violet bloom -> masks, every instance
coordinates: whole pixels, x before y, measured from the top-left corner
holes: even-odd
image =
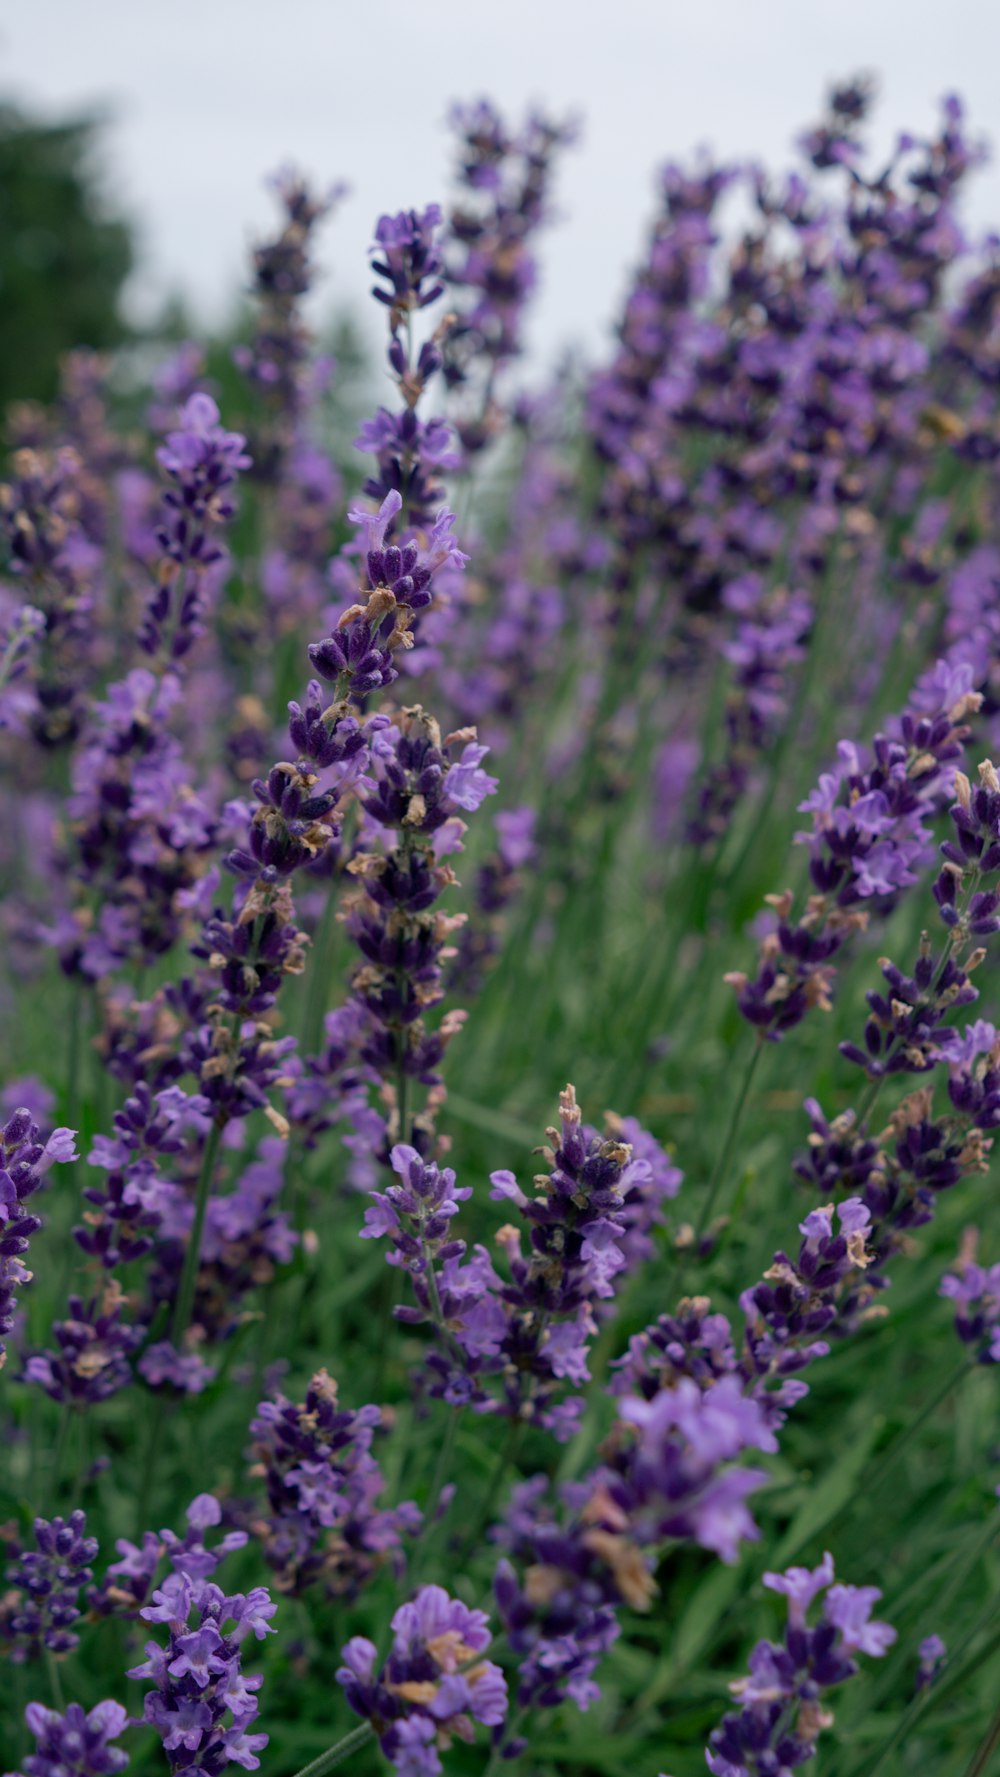
[[[8,619],[0,636],[0,730],[22,731],[27,716],[34,706],[34,698],[23,682],[31,666],[36,644],[46,628],[45,615],[30,605],[23,605]]]
[[[97,980],[128,965],[141,970],[174,946],[183,928],[182,903],[176,898],[190,891],[218,840],[219,822],[214,810],[191,788],[191,768],[168,723],[181,695],[179,680],[171,673],[162,678],[139,667],[106,687],[105,697],[92,705],[90,719],[72,765],[72,793],[67,806],[72,825],[71,874],[79,890],[99,902],[99,917],[62,947],[62,969]]]
[[[376,1647],[364,1637],[354,1637],[342,1650],[343,1666],[335,1673],[353,1711],[374,1724],[383,1753],[405,1777],[438,1777],[442,1767],[439,1750],[447,1748],[453,1737],[470,1738],[474,1721],[497,1729],[507,1716],[507,1684],[499,1667],[482,1657],[491,1642],[487,1615],[451,1598],[441,1586],[429,1585],[418,1591],[414,1599],[397,1610],[390,1623],[395,1636],[389,1655],[380,1667]]]
[[[246,1594],[227,1595],[208,1577],[228,1550],[245,1544],[244,1533],[231,1532],[211,1551],[203,1543],[204,1532],[221,1521],[220,1507],[212,1495],[202,1495],[188,1509],[189,1528],[183,1540],[166,1531],[162,1534],[174,1570],[138,1614],[147,1622],[167,1627],[166,1645],[154,1640],[145,1644],[146,1661],[130,1670],[129,1677],[153,1681],[144,1698],[143,1719],[160,1734],[171,1771],[214,1771],[231,1761],[255,1770],[268,1735],[250,1731],[259,1711],[255,1694],[262,1681],[260,1676],[247,1677],[242,1670],[242,1645],[251,1634],[259,1641],[274,1630],[269,1620],[277,1608],[264,1587],[256,1587]]]
[[[129,1724],[127,1711],[114,1700],[104,1700],[86,1713],[78,1703],[70,1703],[64,1714],[34,1702],[25,1709],[25,1720],[36,1741],[36,1750],[23,1760],[23,1777],[112,1777],[128,1765],[128,1755],[122,1748],[112,1745]],[[11,1777],[22,1777],[20,1772]]]
[[[548,194],[557,152],[576,138],[572,121],[559,122],[534,111],[519,130],[511,130],[487,100],[453,108],[449,121],[457,137],[460,198],[449,214],[445,243],[449,292],[458,298],[458,312],[444,342],[444,376],[449,389],[464,393],[458,430],[468,457],[483,449],[495,435],[500,421],[496,392],[497,378],[520,352],[524,312],[537,281],[535,257],[528,243],[549,218]]]
[[[192,395],[179,414],[180,428],[170,433],[156,456],[169,482],[163,493],[163,512],[157,540],[163,553],[158,583],[148,602],[139,637],[140,645],[150,656],[164,650],[169,660],[179,661],[187,655],[202,629],[206,599],[224,573],[228,556],[214,534],[236,511],[231,491],[240,471],[250,466],[242,435],[228,432],[219,424],[219,409],[210,396],[202,392]]]
[[[568,1699],[584,1712],[601,1694],[594,1676],[604,1655],[621,1633],[618,1614],[624,1599],[638,1609],[646,1609],[653,1589],[649,1565],[634,1547],[611,1543],[608,1532],[582,1521],[578,1508],[582,1488],[563,1488],[563,1511],[554,1510],[546,1477],[540,1475],[514,1488],[504,1517],[492,1534],[504,1551],[493,1578],[498,1616],[518,1665],[517,1700],[520,1707],[556,1708]]]
[[[134,1617],[147,1600],[163,1551],[159,1538],[152,1532],[146,1531],[140,1546],[124,1538],[117,1539],[115,1545],[120,1559],[109,1564],[100,1580],[88,1589],[87,1602],[90,1609],[102,1616],[113,1614]]]
[[[204,1392],[217,1375],[217,1367],[210,1364],[196,1351],[180,1351],[167,1340],[151,1343],[139,1358],[138,1371],[152,1390],[169,1389],[180,1395],[196,1395]]]
[[[43,1143],[38,1125],[26,1108],[17,1108],[0,1127],[0,1366],[4,1363],[6,1352],[2,1336],[10,1332],[14,1321],[16,1288],[30,1281],[31,1275],[23,1261],[31,1237],[42,1225],[41,1218],[26,1207],[28,1199],[39,1189],[48,1170],[54,1164],[71,1162],[77,1158],[74,1131],[60,1127]]]
[[[11,1588],[0,1611],[0,1636],[7,1642],[9,1655],[15,1662],[39,1657],[44,1649],[59,1655],[77,1648],[80,1639],[74,1627],[81,1615],[79,1597],[81,1589],[94,1577],[90,1564],[99,1552],[96,1538],[86,1535],[85,1514],[77,1509],[65,1520],[59,1516],[49,1522],[39,1517],[34,1521],[35,1550],[24,1551],[8,1566],[7,1577]]]
[[[472,1197],[472,1187],[458,1187],[453,1169],[440,1170],[434,1162],[425,1162],[412,1146],[396,1143],[391,1152],[392,1170],[402,1182],[391,1186],[384,1192],[372,1191],[373,1204],[366,1211],[361,1237],[368,1239],[389,1236],[391,1247],[387,1261],[394,1266],[404,1267],[420,1276],[434,1259],[460,1256],[465,1244],[448,1240],[449,1222],[459,1211],[459,1204]]]
[[[317,194],[293,168],[283,168],[268,181],[282,208],[282,223],[278,234],[254,247],[252,296],[255,300],[255,325],[252,343],[235,348],[233,359],[259,397],[262,414],[251,440],[254,480],[279,487],[279,509],[286,491],[286,472],[295,441],[312,402],[311,335],[302,318],[302,305],[313,279],[312,251],[314,232],[344,192],[342,185]]]
[[[648,1545],[669,1536],[690,1537],[728,1563],[736,1560],[741,1541],[754,1539],[760,1534],[744,1501],[767,1480],[766,1470],[728,1466],[750,1448],[772,1453],[778,1446],[760,1404],[744,1395],[736,1376],[726,1376],[703,1390],[686,1377],[648,1401],[627,1396],[618,1403],[622,1422],[637,1429],[636,1442],[626,1445],[613,1466],[613,1479],[607,1484],[611,1498],[629,1523],[631,1536]]]
[[[711,1735],[706,1760],[713,1777],[767,1777],[803,1764],[814,1755],[819,1734],[834,1722],[822,1694],[858,1673],[855,1652],[881,1657],[897,1638],[891,1625],[869,1620],[872,1607],[882,1595],[877,1589],[835,1585],[832,1559],[828,1553],[816,1569],[791,1568],[783,1574],[765,1573],[764,1584],[788,1599],[788,1622],[784,1642],[759,1641],[749,1659],[749,1675],[730,1687],[742,1704]],[[811,1627],[807,1618],[815,1599],[825,1592],[819,1620]]]
[[[413,1284],[419,1307],[397,1309],[397,1317],[409,1321],[432,1319],[446,1336],[427,1359],[430,1391],[456,1404],[469,1401],[477,1411],[536,1423],[564,1440],[573,1434],[583,1402],[578,1390],[589,1378],[586,1353],[596,1329],[595,1308],[615,1295],[616,1279],[625,1267],[626,1226],[621,1216],[632,1149],[613,1136],[605,1139],[586,1128],[571,1085],[560,1098],[560,1127],[546,1130],[550,1145],[542,1150],[551,1171],[535,1178],[535,1193],[530,1199],[508,1171],[491,1174],[492,1198],[515,1206],[531,1245],[523,1254],[519,1229],[508,1222],[496,1234],[509,1271],[509,1282],[499,1275],[482,1247],[464,1265],[465,1243],[446,1239],[446,1229],[458,1200],[469,1193],[437,1186],[444,1207],[434,1206],[437,1273],[430,1255],[411,1234]],[[374,1214],[385,1219],[393,1205],[380,1205]]]
[[[915,1682],[915,1690],[922,1690],[934,1682],[938,1675],[942,1662],[947,1658],[947,1646],[941,1637],[935,1633],[925,1638],[919,1645],[919,1662]]]
[[[5,637],[6,670],[20,682],[3,695],[5,722],[16,728],[26,719],[35,740],[46,750],[67,748],[77,738],[83,718],[86,690],[100,669],[93,614],[102,588],[104,554],[81,520],[89,477],[80,453],[67,445],[53,450],[20,449],[14,453],[10,481],[0,485],[0,533],[6,545],[10,571],[31,593]],[[40,638],[43,630],[45,645],[34,658],[31,693],[22,700],[24,666],[28,665],[33,636]],[[29,611],[41,615],[41,628]]]
[[[954,772],[955,803],[950,811],[956,835],[939,848],[944,861],[932,889],[941,919],[950,935],[942,954],[936,958],[928,938],[922,939],[914,971],[908,976],[888,959],[881,966],[889,990],[867,994],[869,1013],[864,1030],[864,1047],[852,1042],[840,1044],[841,1052],[876,1080],[895,1073],[927,1073],[935,1067],[955,1041],[945,1020],[957,1009],[975,1002],[980,995],[969,977],[986,955],[985,941],[1000,932],[1000,780],[991,761],[982,761],[975,790],[961,771]]]
[[[254,1472],[265,1480],[268,1513],[254,1513],[253,1527],[282,1592],[300,1594],[317,1583],[336,1597],[353,1598],[387,1561],[400,1570],[401,1536],[418,1534],[422,1514],[410,1501],[388,1510],[375,1505],[385,1485],[371,1446],[382,1415],[375,1405],[352,1411],[338,1407],[336,1383],[322,1370],[314,1376],[301,1406],[280,1395],[260,1404],[252,1424]]]
[[[963,1241],[957,1271],[943,1276],[939,1293],[955,1304],[955,1331],[961,1343],[969,1349],[970,1355],[979,1364],[1000,1363],[1000,1263],[986,1268],[974,1262],[976,1239],[974,1230],[968,1230]]]
[[[396,723],[373,736],[370,768],[359,780],[361,806],[371,821],[394,836],[391,850],[361,853],[351,865],[362,886],[348,913],[347,928],[363,957],[351,980],[352,1000],[366,1018],[359,1059],[390,1085],[396,1098],[396,1135],[412,1138],[417,1127],[397,1121],[411,1080],[433,1089],[441,1084],[439,1065],[449,1041],[461,1026],[462,1014],[450,1013],[434,1028],[426,1017],[444,997],[444,964],[451,954],[448,939],[458,922],[434,908],[437,899],[455,880],[447,863],[439,861],[438,849],[464,831],[458,814],[476,809],[497,785],[481,768],[483,753],[470,730],[442,739],[437,722],[417,705],[402,711]]]
[[[870,763],[865,766],[854,743],[841,741],[835,771],[824,775],[802,808],[813,815],[813,832],[796,836],[810,847],[811,900],[802,916],[793,920],[791,894],[769,896],[777,921],[762,942],[756,976],[734,973],[726,977],[737,993],[740,1012],[765,1040],[777,1041],[814,1007],[828,1010],[835,970],[831,961],[844,943],[867,923],[866,902],[889,903],[917,880],[931,857],[930,819],[937,813],[968,733],[966,718],[978,708],[982,698],[972,690],[972,669],[940,673],[933,686],[923,680],[895,724],[899,735],[876,734]],[[873,1030],[880,1032],[883,1019],[879,1010]],[[851,1060],[862,1053],[850,1045]],[[884,1047],[881,1035],[873,1057]]]
[[[57,1349],[29,1355],[25,1367],[25,1379],[41,1387],[53,1399],[65,1405],[86,1406],[108,1399],[133,1380],[128,1358],[141,1339],[141,1330],[124,1321],[125,1296],[114,1279],[105,1282],[100,1294],[86,1301],[76,1295],[69,1298],[67,1317],[52,1324],[52,1335]]]

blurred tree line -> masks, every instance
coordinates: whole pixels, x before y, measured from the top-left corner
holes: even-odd
[[[248,387],[232,362],[233,346],[252,337],[254,315],[246,285],[223,327],[207,334],[179,295],[167,296],[157,318],[138,328],[125,321],[121,308],[122,289],[137,259],[133,228],[111,202],[102,173],[100,151],[104,118],[98,114],[52,123],[32,118],[15,105],[0,99],[0,417],[10,401],[51,401],[57,394],[60,360],[75,347],[129,347],[124,379],[115,379],[126,408],[171,346],[189,338],[201,339],[204,347],[204,386],[210,387],[235,425],[245,417]],[[370,364],[361,329],[342,306],[323,327],[323,344],[335,358],[337,431],[349,440],[355,422],[371,406]]]
[[[129,333],[120,313],[120,292],[135,260],[131,226],[109,204],[95,155],[102,119],[92,116],[56,123],[34,121],[13,105],[0,101],[0,412],[8,401],[31,398],[47,401],[56,393],[59,357],[76,345],[100,349],[120,343]]]

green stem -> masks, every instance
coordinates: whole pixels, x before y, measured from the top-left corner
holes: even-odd
[[[696,1252],[698,1244],[707,1227],[723,1180],[727,1174],[742,1125],[753,1082],[763,1050],[763,1044],[758,1038],[746,1068],[738,1096],[731,1109],[724,1137],[707,1186],[692,1245],[692,1251]],[[664,1283],[663,1294],[669,1298],[686,1265],[687,1253],[678,1253]]]
[[[303,1051],[307,1056],[318,1053],[323,1033],[323,1020],[327,1005],[333,934],[336,928],[337,897],[333,882],[327,884],[326,900],[320,922],[315,934],[310,961],[309,979],[302,1037]]]
[[[966,1359],[949,1376],[944,1383],[897,1438],[890,1444],[869,1474],[864,1477],[865,1497],[870,1500],[905,1448],[962,1379],[976,1367],[973,1361]]]
[[[81,1022],[82,1012],[82,991],[78,983],[70,982],[70,996],[68,1026],[68,1069],[67,1092],[67,1114],[69,1126],[77,1129],[79,1115],[80,1097]]]
[[[436,1512],[441,1493],[450,1471],[459,1422],[464,1408],[451,1406],[444,1435],[441,1441],[427,1498],[427,1511],[424,1528],[418,1542],[416,1556],[410,1581],[412,1591],[417,1591],[422,1583],[437,1526]]]
[[[982,1777],[993,1752],[1000,1746],[1000,1705],[998,1705],[989,1729],[968,1767],[964,1777]]]
[[[136,1494],[136,1506],[135,1535],[138,1539],[150,1525],[153,1486],[164,1431],[176,1408],[176,1403],[164,1403],[154,1395],[150,1395],[148,1404],[152,1422],[147,1426],[147,1435],[141,1482]]]
[[[317,1758],[297,1772],[295,1777],[322,1777],[348,1758],[353,1752],[361,1747],[372,1737],[374,1730],[369,1722],[365,1722],[345,1736]]]
[[[921,1716],[941,1699],[945,1690],[952,1688],[945,1684],[946,1677],[955,1676],[958,1661],[997,1612],[999,1602],[994,1598],[953,1652],[946,1658],[933,1683],[915,1699],[904,1713],[876,1762],[865,1777],[875,1777]],[[991,1542],[998,1533],[994,1526]]]
[[[65,1704],[58,1667],[53,1654],[47,1647],[44,1651],[46,1670],[54,1707],[59,1714],[65,1714]]]
[[[757,1040],[744,1076],[739,1094],[731,1112],[723,1142],[709,1181],[695,1233],[696,1241],[700,1239],[708,1225],[720,1187],[729,1170],[733,1154],[740,1132],[753,1081],[763,1050],[763,1043]]]
[[[490,1517],[504,1481],[517,1452],[524,1429],[524,1421],[512,1418],[509,1422],[507,1437],[500,1452],[481,1507],[472,1529],[461,1547],[456,1558],[458,1564],[463,1563],[479,1541],[483,1531],[490,1522]]]
[[[178,1350],[188,1326],[194,1302],[203,1229],[216,1159],[223,1127],[213,1120],[206,1143],[197,1189],[194,1218],[184,1260],[184,1264],[176,1300],[172,1331],[172,1342]]]
[[[522,1708],[517,1715],[508,1721],[500,1738],[484,1770],[483,1777],[495,1777],[502,1767],[508,1771],[511,1767],[511,1762],[504,1757],[504,1751],[509,1742],[516,1736],[528,1712],[526,1708]]]
[[[73,1414],[73,1409],[70,1403],[66,1402],[63,1407],[53,1458],[52,1479],[52,1495],[54,1503],[58,1503],[62,1488],[62,1484]]]

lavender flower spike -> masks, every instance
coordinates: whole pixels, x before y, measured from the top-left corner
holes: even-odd
[[[787,1596],[788,1622],[783,1643],[760,1641],[750,1655],[749,1674],[729,1687],[742,1704],[738,1712],[729,1713],[711,1736],[706,1762],[714,1777],[776,1777],[812,1758],[820,1732],[833,1725],[833,1715],[821,1702],[823,1692],[854,1676],[859,1669],[852,1655],[861,1652],[880,1658],[896,1640],[896,1631],[887,1623],[870,1621],[871,1608],[882,1594],[875,1588],[834,1585],[833,1558],[827,1553],[816,1570],[791,1567],[784,1574],[764,1573],[764,1585]],[[825,1591],[819,1622],[810,1628],[806,1617],[815,1599]]]
[[[129,1764],[128,1754],[122,1749],[111,1745],[129,1724],[126,1710],[114,1700],[104,1700],[85,1714],[80,1704],[71,1703],[64,1715],[34,1702],[25,1709],[25,1720],[37,1743],[37,1749],[25,1759],[23,1777],[111,1777]],[[22,1773],[12,1773],[9,1777],[22,1777]]]
[[[377,1650],[367,1638],[353,1637],[342,1650],[343,1665],[335,1674],[353,1711],[374,1724],[383,1751],[403,1777],[437,1777],[443,1768],[437,1750],[449,1747],[452,1737],[471,1738],[473,1720],[494,1728],[503,1723],[507,1710],[506,1680],[498,1666],[481,1658],[490,1641],[487,1616],[451,1598],[441,1586],[424,1586],[410,1603],[403,1605],[392,1618],[393,1646],[383,1667],[377,1670]]]

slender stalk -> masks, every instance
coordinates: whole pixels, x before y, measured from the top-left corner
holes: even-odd
[[[150,1525],[153,1485],[164,1432],[176,1409],[176,1402],[164,1403],[152,1394],[149,1398],[150,1421],[147,1426],[147,1435],[141,1481],[135,1496],[136,1512],[134,1534],[138,1539]]]
[[[732,1108],[722,1145],[707,1187],[696,1229],[696,1240],[700,1239],[708,1225],[721,1185],[729,1170],[733,1154],[742,1126],[745,1112],[754,1078],[763,1050],[763,1044],[757,1040],[745,1072],[739,1094]]]
[[[172,1330],[172,1342],[178,1349],[189,1324],[194,1301],[203,1229],[222,1129],[218,1122],[213,1121],[206,1143],[196,1194],[195,1212],[176,1299]]]
[[[872,1494],[876,1491],[910,1442],[962,1379],[976,1367],[974,1362],[967,1358],[951,1374],[916,1416],[890,1444],[869,1474],[864,1476],[865,1497],[870,1501]]]
[[[1000,1706],[999,1704],[989,1728],[967,1769],[964,1777],[981,1777],[986,1770],[992,1754],[1000,1745]]]
[[[915,1724],[932,1705],[937,1703],[946,1688],[945,1682],[948,1677],[955,1675],[959,1659],[998,1612],[998,1601],[994,1598],[953,1652],[946,1659],[939,1671],[934,1683],[918,1695],[903,1714],[894,1732],[884,1747],[875,1765],[871,1767],[865,1777],[875,1777]]]
[[[48,1681],[55,1710],[60,1714],[65,1714],[65,1703],[58,1666],[53,1653],[45,1647],[44,1657]]]
[[[426,1571],[429,1558],[433,1551],[434,1536],[438,1526],[436,1514],[440,1496],[451,1468],[459,1420],[464,1408],[452,1406],[449,1412],[444,1435],[439,1445],[438,1454],[427,1498],[427,1518],[417,1546],[416,1557],[409,1583],[414,1592],[419,1589]]]
[[[741,1128],[754,1079],[763,1049],[763,1042],[756,1040],[737,1098],[732,1106],[722,1143],[707,1186],[692,1245],[696,1248],[708,1225],[722,1183],[728,1172]],[[669,1297],[685,1265],[687,1254],[678,1254],[664,1284],[664,1296]]]
[[[509,1469],[515,1458],[524,1431],[524,1422],[519,1419],[510,1419],[507,1436],[500,1452],[485,1494],[482,1505],[471,1530],[459,1550],[456,1558],[459,1563],[463,1563],[479,1541],[483,1531],[489,1524],[492,1512]]]
[[[67,1114],[69,1126],[75,1129],[78,1125],[80,1101],[81,1021],[82,1015],[82,990],[79,983],[71,980],[68,1022],[68,1069],[67,1092]]]
[[[518,1732],[528,1712],[526,1708],[522,1708],[516,1715],[508,1720],[484,1770],[483,1777],[495,1777],[501,1768],[510,1770],[511,1762],[504,1757],[505,1748]]]
[[[73,1407],[68,1401],[64,1403],[55,1446],[52,1469],[52,1495],[54,1503],[57,1503],[61,1493],[73,1414]]]
[[[318,1052],[323,1032],[323,1018],[327,1007],[334,935],[336,931],[337,896],[334,882],[328,882],[324,908],[313,942],[302,1036],[303,1052],[308,1056]]]
[[[322,1777],[349,1757],[372,1737],[374,1731],[370,1723],[365,1722],[345,1736],[317,1758],[296,1773],[296,1777]]]

